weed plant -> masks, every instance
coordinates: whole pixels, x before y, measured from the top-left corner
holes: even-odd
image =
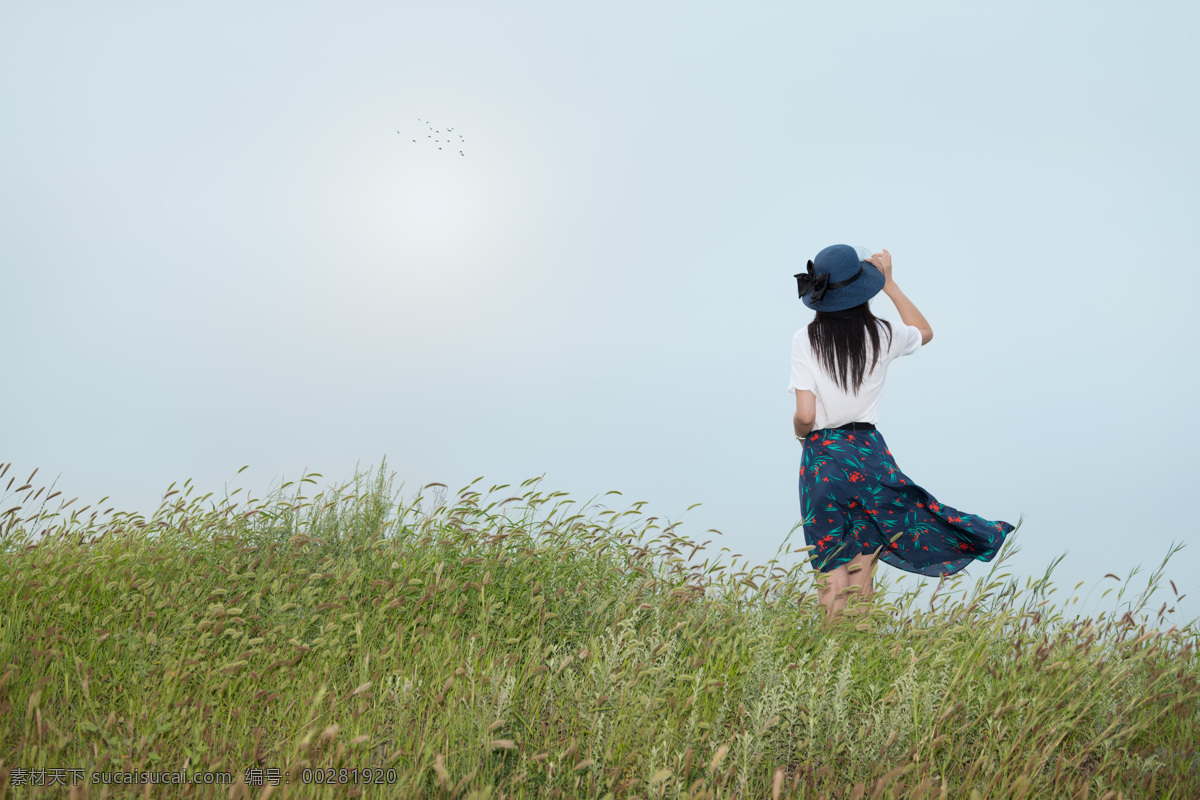
[[[869,599],[850,597],[846,613],[826,623],[808,564],[736,567],[696,560],[705,548],[640,513],[643,504],[586,515],[560,492],[541,494],[533,478],[499,501],[468,486],[446,503],[443,484],[429,484],[409,503],[394,498],[383,465],[372,485],[369,474],[308,500],[301,492],[315,472],[261,500],[215,502],[172,484],[155,516],[68,509],[75,501],[24,513],[45,491],[24,480],[0,523],[0,797],[782,798],[1200,798],[1195,749],[1200,738],[1200,663],[1195,626],[1159,632],[1142,612],[1162,572],[1128,611],[1070,622],[1050,604],[1050,574],[1021,586],[996,571],[1012,552],[1013,535],[974,592],[954,596],[961,576],[940,587],[926,609],[884,582]],[[197,782],[228,772],[228,783],[105,785],[103,773],[181,772]]]

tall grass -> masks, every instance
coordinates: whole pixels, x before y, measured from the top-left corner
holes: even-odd
[[[536,492],[537,479],[480,493],[467,486],[455,497],[395,498],[383,464],[372,484],[369,474],[308,500],[301,492],[317,473],[244,505],[172,485],[151,520],[135,514],[59,509],[23,513],[45,492],[24,480],[0,523],[0,797],[213,797],[976,798],[1194,798],[1200,795],[1195,749],[1200,738],[1200,662],[1196,627],[1158,632],[1143,611],[1152,591],[1122,613],[1071,621],[1050,603],[1050,576],[1021,585],[998,571],[1015,537],[974,590],[956,597],[952,580],[924,608],[885,582],[868,602],[851,596],[846,614],[825,625],[808,565],[726,566],[698,560],[705,547],[643,517],[640,506],[585,515],[563,492]],[[178,770],[230,772],[231,785],[106,786],[92,781],[94,772]],[[81,768],[83,779],[69,788],[23,785],[51,769]],[[333,769],[333,783],[316,784],[314,768]]]

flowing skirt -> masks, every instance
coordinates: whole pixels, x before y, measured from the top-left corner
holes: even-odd
[[[814,547],[812,563],[820,571],[829,572],[861,554],[879,553],[879,560],[899,569],[927,577],[951,576],[976,561],[992,561],[1014,526],[1006,522],[987,520],[942,504],[900,471],[881,434],[876,429],[846,428],[813,430],[805,440],[799,478],[799,492],[805,543]]]

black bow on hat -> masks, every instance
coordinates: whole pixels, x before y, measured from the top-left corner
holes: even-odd
[[[818,301],[822,300],[829,286],[830,273],[826,272],[816,273],[814,262],[810,259],[807,263],[807,272],[794,275],[798,283],[798,293],[801,298],[811,289],[813,301]]]

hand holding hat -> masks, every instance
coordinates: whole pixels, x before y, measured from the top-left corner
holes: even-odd
[[[883,273],[885,280],[885,286],[892,284],[892,262],[890,254],[885,248],[881,253],[877,253],[872,255],[866,260],[874,265]]]

